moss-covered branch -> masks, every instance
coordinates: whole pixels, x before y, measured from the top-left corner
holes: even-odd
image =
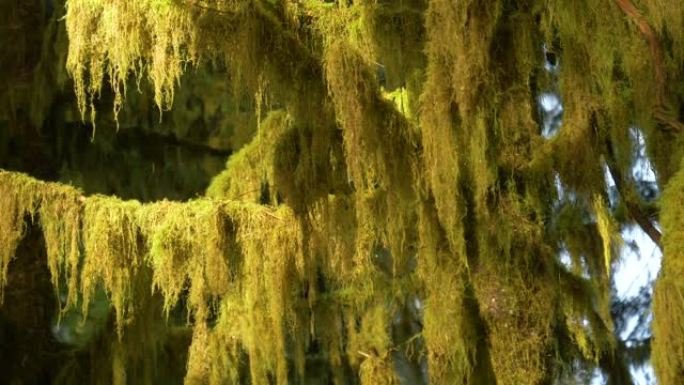
[[[616,161],[612,144],[608,140],[607,145],[607,156],[606,163],[611,176],[620,195],[630,215],[634,220],[657,246],[662,250],[661,233],[655,226],[651,219],[645,214],[641,207],[640,199],[634,188],[633,182],[628,178],[624,177],[624,173],[618,168]]]

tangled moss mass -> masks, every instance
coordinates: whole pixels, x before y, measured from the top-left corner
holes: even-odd
[[[179,145],[231,151],[223,171],[214,176],[205,193],[186,201],[158,200],[144,203],[114,197],[115,187],[88,194],[66,183],[43,182],[20,172],[0,171],[0,296],[10,289],[12,266],[22,263],[22,242],[38,230],[55,296],[57,324],[80,316],[77,347],[54,373],[54,383],[135,384],[445,384],[566,384],[600,368],[610,383],[629,384],[629,366],[635,362],[615,325],[613,267],[619,261],[622,229],[637,224],[664,252],[663,267],[654,292],[652,358],[659,384],[679,385],[684,377],[684,253],[684,170],[684,3],[680,0],[368,0],[70,0],[45,3],[42,53],[10,64],[0,77],[0,122],[17,123],[25,113],[37,133],[48,131],[61,87],[69,83],[76,90],[73,110],[98,138],[108,126],[124,134],[137,125]],[[653,163],[658,201],[646,199],[632,170],[643,155]],[[550,131],[542,99],[551,93],[563,102],[562,124]],[[36,41],[0,42],[12,58]],[[79,179],[84,186],[108,186],[107,178],[89,174]],[[179,184],[191,179],[199,166],[177,173]],[[62,182],[81,174],[61,170]],[[19,15],[21,29],[35,21]],[[34,76],[19,76],[25,64]]]

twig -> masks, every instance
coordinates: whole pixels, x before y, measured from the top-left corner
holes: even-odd
[[[616,188],[624,203],[630,215],[634,220],[662,251],[662,245],[661,241],[662,235],[649,218],[641,209],[639,202],[635,202],[632,198],[634,197],[633,188],[630,178],[624,176],[617,166],[612,145],[609,139],[606,139],[606,163],[610,173],[615,183]]]

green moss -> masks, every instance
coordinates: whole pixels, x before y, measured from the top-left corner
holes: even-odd
[[[98,285],[102,284],[110,299],[115,310],[117,326],[117,331],[121,333],[125,324],[130,320],[133,305],[136,301],[133,284],[142,264],[141,257],[140,243],[138,237],[139,232],[136,221],[136,212],[140,206],[139,202],[131,201],[127,202],[112,198],[101,196],[94,196],[85,201],[84,214],[82,228],[85,254],[81,274],[81,283],[80,292],[83,296],[83,313],[86,317],[92,294]]]
[[[129,76],[135,77],[139,82],[143,78],[145,69],[154,89],[156,103],[161,111],[172,104],[175,86],[183,72],[183,63],[193,59],[195,47],[193,43],[194,27],[188,9],[173,2],[168,2],[146,1],[129,1],[113,4],[107,2],[87,0],[67,0],[66,26],[69,39],[69,54],[67,58],[67,69],[73,78],[79,108],[83,117],[89,111],[91,122],[95,121],[95,110],[94,105],[103,85],[105,74],[109,77],[114,93],[114,111],[115,117],[123,103]]]
[[[493,367],[498,383],[520,383],[533,384],[541,382],[547,375],[547,353],[550,346],[553,316],[552,310],[555,299],[555,291],[552,283],[541,280],[514,276],[504,271],[489,267],[475,273],[474,284],[482,315],[487,325]]]
[[[359,377],[362,384],[399,384],[398,379],[395,372],[391,352],[391,342],[388,327],[388,309],[385,303],[377,303],[367,307],[358,319],[349,319],[347,327],[348,339],[347,352],[351,364],[358,368]]]
[[[51,273],[53,285],[57,294],[61,293],[60,284],[63,279],[67,284],[66,290],[67,298],[64,306],[65,310],[75,307],[78,301],[80,291],[78,286],[79,280],[81,257],[80,247],[82,240],[81,226],[82,210],[82,195],[75,189],[64,186],[60,186],[44,197],[40,209],[40,221],[46,244],[48,266]]]
[[[80,193],[76,189],[58,184],[40,182],[23,174],[0,171],[0,188],[4,197],[0,203],[3,214],[0,220],[0,295],[6,282],[8,268],[18,245],[25,233],[27,219],[36,221],[38,214],[45,235],[48,263],[52,277],[52,282],[57,293],[62,271],[68,276],[69,305],[73,305],[76,294],[75,281],[79,260],[80,202]]]
[[[684,98],[678,85],[684,55],[682,6],[673,1],[645,0],[637,16],[625,14],[618,1],[551,1],[542,5],[528,2],[428,1],[327,3],[315,1],[206,2],[69,0],[65,24],[69,35],[68,71],[73,77],[79,108],[94,121],[95,101],[108,78],[114,93],[114,114],[121,108],[127,86],[149,80],[159,110],[170,108],[185,65],[208,62],[226,70],[236,98],[253,98],[256,132],[252,141],[234,154],[206,192],[208,197],[185,202],[140,203],[99,196],[85,197],[75,190],[9,173],[0,173],[1,212],[0,229],[0,287],[7,281],[7,267],[24,232],[27,217],[39,216],[47,242],[49,264],[55,286],[67,281],[69,308],[82,296],[84,313],[97,287],[102,286],[113,303],[119,342],[109,346],[114,382],[125,382],[133,363],[127,333],[135,333],[138,301],[156,296],[167,319],[179,303],[185,303],[192,334],[185,378],[186,383],[284,383],[305,380],[310,348],[322,345],[333,381],[342,385],[350,374],[364,383],[397,383],[393,354],[398,348],[392,330],[399,302],[413,297],[424,300],[422,337],[431,383],[552,383],[555,367],[580,361],[602,362],[611,349],[610,270],[621,224],[606,207],[603,165],[613,157],[617,168],[627,173],[633,164],[629,125],[642,126],[661,182],[675,176],[663,199],[667,257],[656,295],[656,337],[654,356],[659,375],[666,384],[681,370],[678,288],[676,277],[679,138],[666,121]],[[556,138],[548,140],[540,135],[537,98],[547,87],[560,92],[564,105],[564,122]],[[542,47],[562,58],[558,68],[545,73]],[[559,266],[559,253],[567,248],[573,262],[569,272]],[[660,42],[661,58],[643,31],[652,28]],[[553,184],[557,175],[569,197],[560,197]],[[657,77],[662,66],[667,73],[665,84]]]
[[[470,318],[466,316],[465,296],[468,283],[467,270],[463,261],[464,255],[452,254],[444,231],[440,226],[434,206],[427,204],[422,207],[419,224],[420,228],[421,250],[418,260],[418,272],[425,286],[426,291],[423,335],[427,349],[427,361],[431,383],[445,384],[455,379],[461,379],[465,383],[471,383],[475,361],[478,337],[473,325],[469,322]]]
[[[653,361],[658,379],[664,385],[674,384],[678,382],[684,369],[684,302],[683,298],[684,289],[681,278],[684,267],[681,247],[683,243],[682,210],[684,206],[684,198],[681,193],[684,189],[684,171],[681,170],[671,179],[663,193],[661,205],[665,209],[662,214],[662,225],[664,236],[664,252],[663,265],[657,280],[654,295],[653,310],[654,314],[653,329]]]
[[[65,275],[69,286],[68,306],[72,306],[82,297],[82,311],[85,318],[96,289],[101,284],[108,295],[115,310],[118,341],[114,344],[112,367],[115,378],[124,381],[132,357],[138,356],[130,350],[130,339],[150,341],[150,347],[160,343],[149,333],[135,334],[139,327],[153,323],[145,309],[151,306],[152,288],[162,293],[164,312],[167,316],[185,290],[194,329],[188,364],[188,380],[211,375],[209,370],[196,371],[206,365],[209,336],[215,334],[236,338],[251,356],[252,376],[257,381],[274,374],[280,383],[287,383],[287,336],[299,321],[296,314],[287,309],[297,308],[305,267],[299,228],[291,211],[285,208],[273,210],[261,206],[235,202],[203,199],[182,203],[164,201],[147,205],[100,196],[84,197],[75,189],[57,184],[41,182],[26,176],[2,171],[0,185],[11,199],[3,200],[12,216],[3,216],[3,245],[8,255],[23,236],[25,217],[40,213],[48,246],[48,262],[53,271],[53,282],[56,286]],[[222,321],[211,331],[206,324],[216,303],[238,304],[246,316],[246,323],[234,324]],[[214,354],[226,357],[219,346],[213,346]],[[78,249],[81,238],[85,255],[81,258]],[[234,336],[235,326],[239,325],[239,334]],[[269,232],[258,231],[269,227]]]
[[[275,176],[275,158],[277,153],[276,146],[292,124],[291,119],[285,111],[272,111],[260,125],[259,131],[250,143],[246,145],[228,159],[225,170],[215,177],[208,188],[206,196],[215,198],[238,200],[256,203],[275,203],[277,192]]]

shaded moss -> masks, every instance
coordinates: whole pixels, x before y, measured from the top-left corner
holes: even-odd
[[[684,205],[682,194],[684,186],[684,171],[681,170],[671,179],[663,193],[661,205],[666,209],[662,215],[662,224],[664,235],[664,252],[663,265],[655,286],[653,308],[654,315],[653,328],[653,361],[658,380],[665,385],[674,384],[680,381],[682,372],[684,368],[684,325],[682,317],[684,313],[684,303],[683,298],[684,288],[682,284],[681,275],[683,270],[681,249],[682,241],[682,209]]]

